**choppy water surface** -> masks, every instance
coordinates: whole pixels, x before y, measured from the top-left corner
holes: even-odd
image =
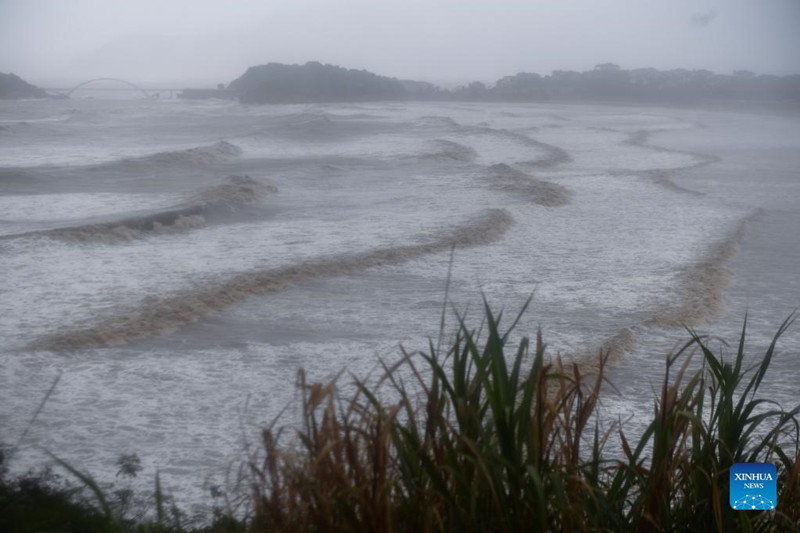
[[[56,375],[62,378],[12,466],[19,469],[38,463],[43,447],[106,480],[113,479],[118,454],[138,452],[150,472],[159,467],[163,481],[189,501],[202,501],[203,483],[224,483],[226,469],[242,460],[243,442],[255,440],[258,428],[296,400],[293,382],[300,366],[315,380],[329,379],[343,368],[365,377],[380,359],[397,358],[400,344],[413,351],[437,336],[451,248],[455,250],[449,297],[455,307],[479,319],[481,295],[512,313],[533,293],[533,303],[518,332],[530,336],[541,326],[552,353],[580,359],[601,346],[616,352],[611,378],[620,393],[609,393],[602,406],[610,419],[631,417],[631,432],[651,409],[652,391],[662,377],[664,353],[686,336],[683,324],[735,340],[746,310],[750,313],[749,345],[763,349],[782,320],[800,304],[800,209],[800,118],[691,110],[563,105],[450,104],[390,104],[245,107],[231,102],[75,100],[4,102],[0,108],[0,422],[2,441],[15,444]],[[792,406],[800,370],[797,327],[784,337],[769,387],[771,397]]]

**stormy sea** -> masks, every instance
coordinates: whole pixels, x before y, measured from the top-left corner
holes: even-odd
[[[561,104],[393,103],[247,106],[231,101],[130,98],[0,102],[0,442],[17,448],[12,467],[21,471],[45,462],[47,450],[105,482],[115,480],[117,456],[135,452],[143,461],[148,487],[157,469],[163,485],[185,504],[208,500],[208,487],[232,485],[248,449],[258,445],[259,429],[281,414],[290,424],[298,409],[297,372],[302,367],[312,381],[378,375],[381,360],[390,362],[439,338],[444,306],[444,336],[453,331],[458,313],[479,328],[484,298],[509,323],[529,298],[530,306],[515,329],[515,339],[542,331],[548,354],[591,366],[600,350],[610,355],[609,388],[600,408],[608,420],[622,420],[633,434],[649,414],[664,371],[664,356],[689,337],[688,327],[736,343],[747,314],[747,353],[763,352],[781,323],[800,303],[800,117],[796,114],[694,108]],[[800,381],[800,326],[784,335],[764,388],[782,407],[794,406]]]

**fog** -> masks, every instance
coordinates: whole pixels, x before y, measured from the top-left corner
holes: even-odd
[[[758,73],[784,75],[800,72],[800,3],[794,0],[752,1],[747,0],[605,1],[537,1],[507,0],[492,3],[473,0],[430,2],[415,0],[373,2],[365,0],[299,0],[216,2],[209,1],[101,0],[0,0],[0,72],[13,72],[41,86],[75,83],[97,76],[122,77],[142,84],[186,84],[213,85],[237,78],[248,66],[270,62],[301,63],[311,60],[370,70],[388,76],[430,81],[447,87],[478,79],[490,83],[501,77],[523,71],[545,74],[557,69],[586,70],[599,63],[614,62],[627,69],[640,67],[706,69],[723,74],[741,68]]]

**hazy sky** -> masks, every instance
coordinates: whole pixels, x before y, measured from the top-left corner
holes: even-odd
[[[547,74],[554,70],[589,70],[599,63],[614,62],[625,68],[704,68],[726,74],[737,68],[778,75],[800,73],[800,0],[246,0],[0,0],[0,72],[13,72],[38,85],[77,82],[100,76],[122,77],[138,83],[173,85],[226,83],[239,76],[248,66],[270,62],[301,63],[311,60],[370,70],[379,74],[451,84],[475,80],[491,81],[522,71]]]

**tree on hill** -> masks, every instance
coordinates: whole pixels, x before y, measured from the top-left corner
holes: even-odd
[[[239,92],[241,101],[245,103],[325,102],[403,99],[407,94],[404,83],[397,79],[377,75],[365,70],[347,69],[331,65],[324,65],[318,62],[309,62],[304,65],[289,65],[274,63],[249,68],[243,76],[230,83],[229,88]]]

